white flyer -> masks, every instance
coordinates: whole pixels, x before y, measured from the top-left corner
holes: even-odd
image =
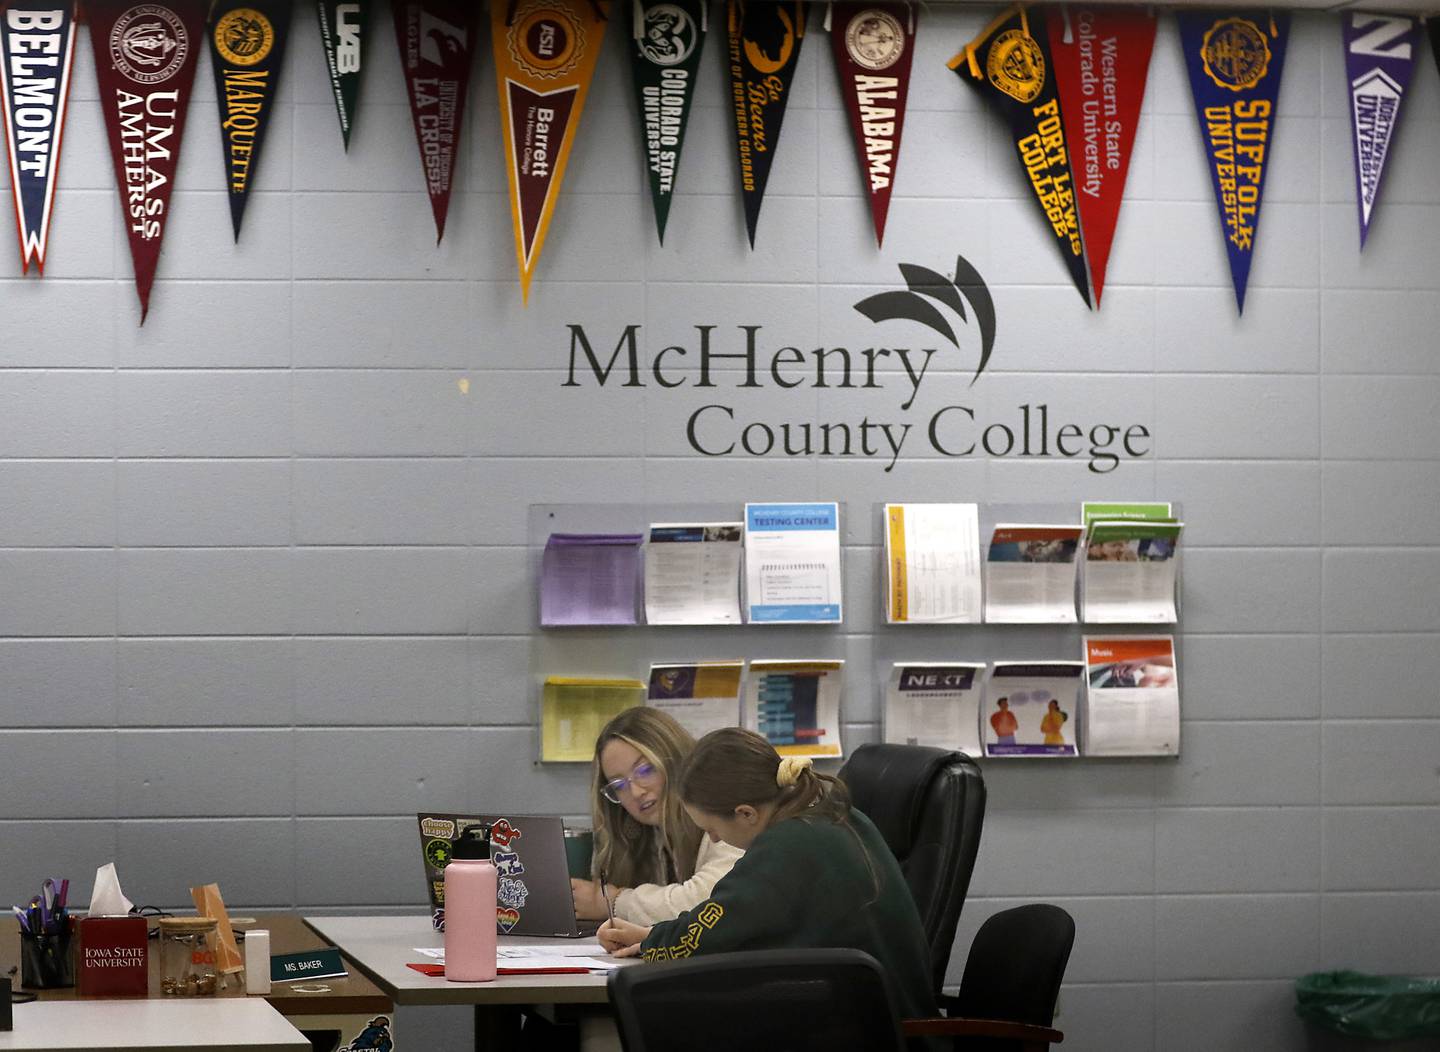
[[[1078,755],[1077,714],[1085,663],[1076,661],[1034,661],[1030,662],[994,662],[987,685],[981,725],[984,735],[984,754],[988,757],[1073,757]]]
[[[1095,520],[1088,526],[1082,586],[1082,620],[1092,623],[1174,623],[1178,618],[1176,595],[1179,548],[1183,522]]]
[[[977,504],[886,504],[886,617],[888,623],[944,623],[971,624],[981,622],[981,582]]]
[[[746,681],[746,726],[764,736],[780,755],[819,758],[839,758],[842,754],[840,731],[840,704],[844,660],[753,660]]]
[[[719,728],[737,726],[740,722],[740,694],[744,664],[739,660],[681,664],[651,664],[646,704],[650,707],[663,710],[674,717],[695,739]]]
[[[652,524],[649,528],[645,553],[645,606],[647,623],[654,625],[740,624],[741,620],[740,601],[740,568],[743,538],[743,523]]]
[[[990,623],[1073,623],[1077,621],[1075,597],[1079,549],[1084,527],[1077,525],[1046,525],[996,524],[987,554],[985,590],[985,622]]]
[[[1084,641],[1087,665],[1088,692],[1084,730],[1085,754],[1098,756],[1178,756],[1181,729],[1178,675],[1173,636],[1113,637],[1086,636]]]
[[[887,690],[884,718],[885,741],[891,743],[929,746],[960,751],[972,756],[980,756],[979,721],[980,694],[986,666],[982,663],[897,662],[893,666]]]
[[[748,503],[745,509],[745,544],[747,620],[754,623],[839,623],[842,619],[842,590],[838,503],[798,503],[774,504]]]

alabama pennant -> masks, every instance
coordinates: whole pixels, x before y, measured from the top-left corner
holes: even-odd
[[[659,241],[663,243],[683,142],[695,91],[697,71],[708,26],[705,0],[632,0],[631,62],[634,85],[641,117],[644,158],[649,181]]]
[[[351,2],[337,2],[333,0],[317,0],[316,6],[326,64],[344,145],[347,151],[357,105],[361,74],[363,69],[365,36],[369,22],[371,0],[355,0]]]
[[[1347,78],[1349,83],[1351,127],[1356,179],[1361,249],[1365,244],[1388,153],[1399,123],[1401,104],[1411,78],[1420,41],[1420,21],[1412,17],[1348,11],[1341,14]]]

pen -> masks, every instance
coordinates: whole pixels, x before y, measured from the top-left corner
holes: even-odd
[[[606,874],[603,870],[600,874],[601,892],[602,898],[605,902],[610,923],[613,925],[615,919],[613,906],[606,892]]]
[[[26,933],[31,932],[30,924],[25,910],[18,906],[12,906],[12,911],[18,920],[22,928]]]

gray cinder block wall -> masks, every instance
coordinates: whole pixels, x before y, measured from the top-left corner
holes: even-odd
[[[1422,56],[1367,251],[1358,253],[1339,26],[1330,15],[1295,18],[1247,311],[1238,321],[1174,25],[1164,17],[1102,311],[1083,310],[1022,191],[1002,127],[942,63],[981,27],[979,11],[926,10],[886,248],[875,250],[824,35],[813,18],[753,253],[744,244],[715,19],[665,247],[655,244],[618,24],[612,27],[528,308],[519,302],[488,44],[471,90],[462,168],[444,243],[436,244],[387,19],[379,18],[353,149],[343,154],[313,25],[298,16],[283,89],[239,246],[231,246],[209,72],[200,70],[151,316],[142,330],[83,30],[47,278],[23,281],[8,247],[0,259],[0,888],[13,901],[53,871],[78,880],[112,857],[137,901],[181,904],[192,881],[221,879],[230,902],[252,908],[415,908],[421,900],[411,815],[418,809],[476,805],[582,813],[584,773],[533,768],[528,503],[838,498],[863,517],[882,499],[1065,501],[1118,496],[1183,500],[1189,521],[1183,644],[1184,756],[1176,763],[991,766],[986,836],[958,944],[993,910],[1038,897],[1063,903],[1080,925],[1060,1018],[1074,1049],[1298,1049],[1311,1040],[1290,1014],[1290,980],[1315,968],[1440,972],[1439,550],[1436,546],[1440,380],[1440,81]],[[850,305],[898,282],[898,261],[947,269],[961,252],[993,286],[1000,326],[992,368],[970,387],[971,360],[937,364],[907,422],[921,424],[894,472],[873,458],[700,457],[684,441],[687,414],[711,400],[734,406],[737,422],[902,419],[899,372],[880,391],[716,388],[565,388],[570,324],[583,324],[608,354],[624,325],[641,324],[643,350],[694,339],[695,324],[756,324],[800,348],[881,339]],[[1080,461],[944,458],[923,449],[924,410],[959,399],[993,420],[1030,401],[1082,422],[1140,422],[1155,436],[1150,455],[1096,476]],[[846,652],[853,669],[878,670],[869,523],[853,522]],[[850,683],[843,728],[850,746],[878,736],[878,685],[861,672]],[[466,1040],[425,1013],[405,1013],[432,1048]]]

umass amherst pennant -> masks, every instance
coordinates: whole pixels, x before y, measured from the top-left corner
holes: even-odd
[[[1054,75],[1072,153],[1071,162],[1076,184],[1079,214],[1097,309],[1099,305],[1143,100],[1156,30],[1156,16],[1147,9],[1100,6],[1070,6],[1048,17],[1049,41],[1054,63]]]
[[[662,244],[694,92],[696,77],[708,25],[705,0],[637,0],[632,4],[633,20],[631,63],[642,124],[645,158],[659,238]]]
[[[754,1],[727,0],[728,32],[728,58],[737,135],[738,156],[748,239],[753,249],[758,218],[802,44],[809,5],[803,0]]]
[[[831,12],[831,39],[838,77],[850,120],[863,182],[868,193],[878,246],[882,243],[899,152],[915,42],[915,9],[911,4],[847,2],[835,3]]]
[[[101,106],[108,132],[122,204],[122,215],[129,239],[143,323],[159,257],[192,85],[203,42],[205,5],[202,0],[179,0],[134,4],[126,0],[90,0],[86,5],[97,70]]]
[[[371,0],[355,0],[351,2],[337,2],[333,0],[317,0],[316,6],[327,67],[343,140],[347,151],[357,105],[364,55],[364,42],[369,20]]]
[[[33,257],[42,276],[55,190],[74,48],[75,18],[74,2],[17,0],[0,4],[0,92],[11,185],[14,198],[23,272],[27,272]]]
[[[258,169],[262,145],[278,89],[292,10],[291,0],[221,0],[212,6],[208,33],[220,121],[222,152],[234,237],[238,241],[248,196]]]
[[[1272,152],[1275,109],[1283,68],[1289,25],[1289,12],[1181,10],[1176,16],[1228,255],[1238,308],[1242,313],[1260,215],[1264,178]]]
[[[1411,78],[1420,41],[1420,22],[1417,18],[1353,11],[1341,13],[1347,76],[1349,82],[1352,141],[1354,149],[1361,249],[1365,244],[1373,210],[1377,201],[1388,152],[1398,125],[1402,100]]]
[[[1074,284],[1087,305],[1091,304],[1085,256],[1065,126],[1055,85],[1044,10],[1019,7],[1000,15],[948,64],[1005,115],[1010,125],[1020,161]]]
[[[427,188],[439,241],[443,238],[461,132],[471,66],[479,32],[478,5],[471,0],[391,0],[395,29]]]

